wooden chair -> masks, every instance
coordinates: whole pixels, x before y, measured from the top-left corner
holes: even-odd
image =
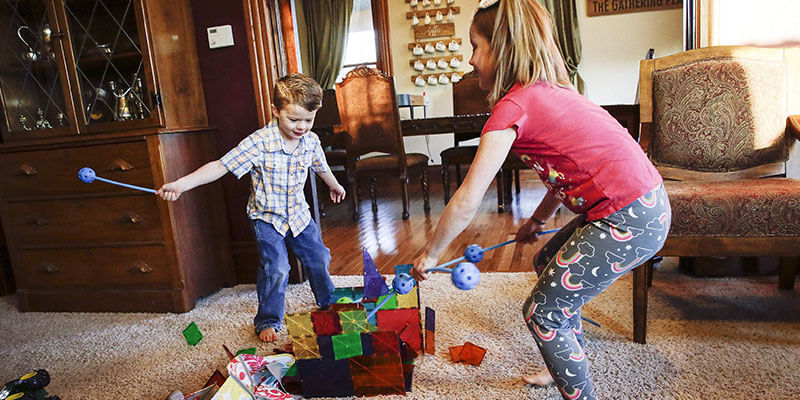
[[[672,208],[672,226],[659,256],[780,256],[779,288],[793,288],[800,248],[800,213],[799,146],[793,146],[800,137],[799,117],[789,115],[800,113],[800,48],[790,49],[723,46],[697,49],[640,63],[641,119],[640,143],[666,180],[665,184]],[[633,294],[634,340],[640,344],[646,341],[647,290],[652,278],[653,260],[634,270]]]
[[[412,170],[420,173],[425,212],[430,211],[429,192],[426,171],[429,157],[419,153],[406,154],[402,134],[393,79],[374,69],[363,67],[357,67],[349,72],[341,83],[336,83],[336,95],[343,127],[346,134],[346,167],[348,174],[349,195],[353,200],[353,218],[357,220],[359,209],[358,180],[363,177],[369,177],[373,212],[377,212],[376,187],[377,175],[386,174],[399,178],[401,184],[403,209],[402,218],[408,220],[408,172]],[[360,157],[371,152],[387,153],[371,157]]]
[[[482,129],[483,125],[476,124],[471,126],[456,125],[454,129],[454,146],[446,149],[440,153],[441,161],[441,175],[444,192],[444,203],[448,203],[450,199],[449,171],[451,165],[455,167],[456,177],[456,186],[460,186],[462,181],[461,166],[471,164],[477,151],[477,145],[462,146],[461,143],[479,137]],[[487,98],[488,92],[478,88],[478,77],[472,72],[468,72],[460,81],[453,84],[453,115],[465,115],[488,114],[490,110]],[[505,206],[511,202],[511,176],[513,172],[516,193],[520,192],[519,170],[528,168],[515,154],[510,153],[497,175],[498,212],[504,212]]]
[[[330,167],[340,167],[344,169],[344,176],[346,180],[346,154],[344,134],[341,130],[340,124],[341,124],[335,91],[334,89],[325,89],[323,93],[322,106],[317,112],[312,130],[320,139],[325,155],[327,162]],[[325,217],[324,200],[327,196],[320,196],[319,201],[320,217]]]

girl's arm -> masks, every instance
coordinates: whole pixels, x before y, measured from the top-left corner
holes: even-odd
[[[166,200],[173,201],[178,199],[183,192],[190,190],[198,186],[212,182],[224,176],[228,171],[226,167],[219,160],[215,160],[204,165],[193,172],[173,182],[165,184],[155,193]]]
[[[548,191],[528,221],[521,226],[515,238],[516,242],[527,243],[531,243],[537,241],[538,237],[537,233],[541,231],[547,220],[551,218],[561,204],[561,200],[556,196],[552,192]]]
[[[440,255],[456,236],[460,234],[472,220],[477,209],[480,205],[487,189],[505,160],[516,137],[515,129],[510,128],[500,131],[486,132],[481,138],[476,155],[463,182],[446,207],[437,224],[433,236],[421,255],[415,260],[412,275],[419,280],[427,279],[427,269],[435,266]]]

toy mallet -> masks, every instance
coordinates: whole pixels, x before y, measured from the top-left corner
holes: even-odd
[[[127,184],[97,176],[94,170],[88,167],[84,167],[79,170],[78,176],[81,181],[85,183],[91,183],[95,180],[97,180],[111,184],[146,192],[155,194],[157,190],[151,189],[129,184]]]

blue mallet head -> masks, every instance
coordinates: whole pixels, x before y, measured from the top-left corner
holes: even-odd
[[[477,263],[481,261],[484,255],[484,251],[482,247],[476,244],[473,244],[466,247],[464,254],[464,259],[471,263]]]
[[[78,176],[81,181],[85,183],[91,183],[95,180],[96,176],[96,175],[95,171],[91,168],[87,167],[84,167],[79,170]]]
[[[416,283],[414,279],[410,275],[406,273],[400,273],[393,279],[392,284],[392,288],[399,294],[407,294],[412,290]]]
[[[469,290],[477,286],[480,280],[480,271],[472,262],[462,262],[457,264],[451,273],[451,278],[454,286],[462,290]]]

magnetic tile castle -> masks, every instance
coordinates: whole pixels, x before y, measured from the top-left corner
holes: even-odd
[[[364,252],[364,287],[339,287],[334,292],[335,303],[330,310],[291,314],[287,314],[285,320],[296,360],[296,371],[304,397],[326,397],[371,396],[385,394],[404,394],[411,389],[415,357],[422,353],[423,345],[417,286],[409,294],[393,296],[368,253]],[[396,273],[409,272],[411,265],[400,265],[395,267]],[[389,300],[368,320],[367,316],[388,296]]]

